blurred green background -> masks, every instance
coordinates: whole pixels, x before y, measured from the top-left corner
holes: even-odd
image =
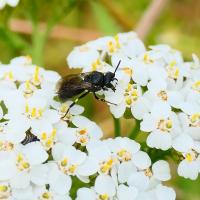
[[[2,10],[0,10],[0,61],[7,64],[12,57],[23,55],[32,55],[33,62],[46,68],[54,70],[63,75],[77,71],[68,69],[66,62],[66,57],[73,47],[100,36],[108,35],[109,34],[113,35],[119,32],[128,31],[134,29],[144,14],[146,10],[152,2],[151,0],[51,0],[20,0],[19,4],[15,9],[7,6]],[[168,2],[150,31],[147,35],[144,41],[146,45],[162,43],[166,43],[182,51],[183,55],[186,60],[190,59],[193,52],[200,56],[200,0],[168,0]],[[113,135],[113,130],[112,117],[108,111],[108,107],[104,104],[93,100],[92,95],[79,102],[86,107],[85,115],[100,124],[107,136]],[[200,179],[192,181],[177,177],[176,169],[172,163],[173,173],[173,181],[168,184],[176,188],[177,200],[200,200]],[[133,126],[133,120],[120,119],[122,123],[121,129],[124,135],[130,132],[127,127]],[[52,33],[53,29],[58,25],[62,25],[61,29],[58,29]],[[41,28],[40,22],[46,23],[46,28]]]

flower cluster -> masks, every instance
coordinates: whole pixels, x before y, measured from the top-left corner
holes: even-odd
[[[101,140],[103,133],[100,127],[94,122],[81,115],[85,109],[82,106],[76,105],[71,109],[67,115],[63,118],[71,103],[70,101],[63,103],[57,101],[55,89],[60,76],[55,72],[44,69],[33,64],[29,56],[13,58],[9,64],[0,64],[0,172],[0,199],[9,200],[71,200],[71,189],[77,185],[72,185],[75,178],[84,183],[87,187],[78,188],[76,200],[86,199],[93,200],[99,199],[104,200],[147,199],[154,199],[158,200],[162,199],[171,200],[175,200],[175,193],[173,189],[163,185],[162,181],[167,181],[171,178],[169,166],[167,162],[163,160],[152,162],[148,154],[140,149],[140,144],[128,138],[123,138],[119,137],[114,139]],[[185,154],[187,159],[192,159],[189,154]],[[180,148],[178,140],[176,148]]]
[[[0,10],[3,9],[6,5],[6,4],[12,7],[16,7],[19,2],[19,0],[0,0]]]
[[[192,55],[194,61],[185,62],[180,52],[167,45],[160,45],[150,46],[148,50],[134,32],[127,33],[120,33],[113,37],[110,36],[91,41],[81,46],[75,47],[66,60],[71,68],[82,68],[83,72],[93,71],[95,70],[103,72],[114,71],[119,61],[122,61],[116,73],[116,77],[119,81],[115,92],[111,90],[105,91],[102,93],[107,101],[118,105],[109,105],[111,113],[117,118],[121,117],[127,112],[131,112],[132,116],[140,123],[140,130],[148,133],[146,144],[151,148],[159,149],[165,151],[170,149],[172,156],[178,154],[180,162],[178,169],[178,175],[195,180],[200,172],[200,62],[196,55]]]

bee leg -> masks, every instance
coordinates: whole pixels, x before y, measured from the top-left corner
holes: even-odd
[[[109,89],[110,87],[112,91],[115,92],[116,90],[115,86],[113,85],[111,84],[113,83],[109,83],[107,86]]]
[[[107,101],[104,99],[98,97],[94,91],[93,93],[94,95],[97,100],[108,103],[114,105],[118,105],[111,102]]]
[[[88,94],[89,94],[89,91],[86,92],[82,94],[71,104],[70,105],[64,116],[62,116],[62,119],[65,118],[69,111],[80,99],[84,97]]]

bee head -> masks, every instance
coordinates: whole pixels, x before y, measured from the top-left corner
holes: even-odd
[[[115,77],[115,74],[111,72],[107,72],[104,76],[104,84],[107,85],[113,81]]]

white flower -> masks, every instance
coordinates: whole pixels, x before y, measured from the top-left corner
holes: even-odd
[[[97,124],[91,121],[85,117],[81,116],[76,116],[72,119],[72,123],[77,127],[76,130],[76,142],[80,144],[82,145],[80,146],[86,146],[90,141],[95,140],[99,140],[103,135],[102,131],[98,125],[97,127]],[[75,131],[73,130],[72,130],[73,132]]]
[[[138,192],[136,188],[132,186],[127,186],[122,184],[118,186],[117,190],[117,194],[118,200],[132,200],[136,199],[136,198],[138,194]]]
[[[125,86],[120,86],[116,87],[116,89],[115,93],[111,92],[110,93],[108,92],[105,93],[106,96],[105,97],[107,101],[111,101],[111,99],[114,99],[116,104],[118,105],[110,105],[110,109],[113,114],[116,118],[122,117],[124,113],[126,109],[126,108],[130,108],[132,113],[134,117],[138,119],[142,119],[144,113],[148,112],[148,100],[142,97],[142,90],[140,86],[136,84],[129,83]]]
[[[180,106],[180,102],[184,101],[183,100],[183,96],[179,91],[173,90],[169,90],[166,81],[160,78],[158,78],[149,82],[147,86],[148,87],[148,91],[146,92],[146,96],[148,95],[150,99],[151,103],[152,102],[160,100],[167,103],[171,106],[175,108],[179,108]]]
[[[183,157],[183,159],[179,164],[178,169],[178,173],[179,175],[193,180],[197,179],[199,171],[200,171],[200,143],[198,142],[193,141],[193,140],[190,136],[186,134],[182,134],[175,139],[173,145],[174,149],[175,149],[181,153]]]
[[[66,193],[62,195],[58,193],[50,187],[49,189],[45,189],[47,188],[44,186],[42,187],[35,187],[33,188],[35,199],[44,200],[52,200],[50,199],[59,200],[71,200],[70,195],[69,197],[68,193]]]
[[[44,172],[45,168],[46,167],[41,164],[46,161],[48,157],[48,155],[44,149],[42,147],[39,142],[34,142],[36,143],[31,143],[24,146],[22,145],[18,145],[14,151],[10,152],[7,153],[7,157],[5,159],[5,157],[1,159],[1,171],[2,175],[0,179],[1,180],[6,180],[10,179],[10,183],[13,188],[24,188],[28,186],[29,186],[30,182],[39,185],[44,182],[46,177]],[[3,151],[1,155],[3,156]]]
[[[103,142],[101,141],[94,142],[96,141],[92,142],[87,145],[88,155],[87,159],[85,161],[80,167],[78,171],[80,175],[85,176],[89,176],[95,174],[97,171],[99,174],[103,174],[110,175],[116,163],[116,159],[112,154],[110,150],[107,145],[103,144]]]
[[[128,183],[129,186],[133,186],[137,188],[138,190],[142,191],[146,191],[153,188],[160,183],[162,182],[160,181],[166,181],[170,179],[171,177],[170,172],[169,165],[166,161],[160,160],[156,162],[155,162],[152,166],[142,170],[134,171],[135,170],[129,171],[129,177],[128,175],[126,180],[123,180]],[[128,173],[127,171],[126,173]],[[127,169],[128,171],[128,168]],[[120,174],[120,171],[119,172]]]
[[[184,111],[179,114],[179,119],[180,117],[182,127],[184,131],[191,135],[193,139],[200,140],[200,106],[198,104],[190,102],[184,102],[186,103],[182,103],[180,107],[180,108]]]
[[[72,146],[67,146],[63,144],[59,143],[56,143],[52,149],[52,155],[56,164],[55,169],[55,170],[59,171],[65,175],[75,175],[79,176],[78,171],[79,166],[84,162],[86,158],[86,154],[85,153],[80,151],[81,150],[77,150]]]
[[[176,199],[176,195],[174,190],[172,188],[164,186],[160,184],[161,185],[157,185],[156,188],[153,189],[149,191],[142,193],[141,192],[137,199],[138,200],[142,199],[145,200],[164,200],[162,199],[167,200],[174,200]]]
[[[95,184],[93,188],[80,188],[77,192],[77,196],[76,200],[83,200],[87,198],[89,200],[94,200],[98,199],[103,200],[113,200],[116,198],[114,197],[116,193],[116,188],[115,184],[113,180],[110,176],[106,175],[100,175],[96,178],[95,183]]]
[[[82,68],[90,66],[92,66],[92,62],[93,64],[99,57],[99,52],[96,50],[90,48],[86,45],[84,45],[82,46],[76,47],[68,56],[67,61],[69,65],[69,67],[74,68]]]
[[[69,193],[69,191],[71,188],[72,182],[71,177],[63,173],[59,168],[58,163],[49,163],[49,170],[48,179],[47,183],[48,183],[51,189],[51,191],[60,195],[64,195]]]
[[[169,105],[163,102],[155,102],[151,110],[151,113],[145,114],[141,123],[141,130],[148,132],[152,132],[148,135],[147,142],[148,146],[157,148],[158,149],[166,150],[170,148],[172,144],[173,137],[177,135],[180,131],[178,120],[178,119],[175,113],[171,111],[171,109]]]
[[[61,118],[65,115],[68,110],[69,106],[73,103],[72,101],[68,101],[63,103],[53,101],[51,104],[51,106],[57,110]],[[69,111],[68,113],[63,120],[72,121],[73,117],[77,115],[79,115],[83,113],[84,109],[82,106],[75,104]]]
[[[106,175],[100,175],[96,178],[95,182],[94,189],[97,194],[99,198],[99,199],[103,199],[107,200],[108,199],[112,199],[114,196],[116,192],[116,188],[115,184],[113,180],[110,176]]]

